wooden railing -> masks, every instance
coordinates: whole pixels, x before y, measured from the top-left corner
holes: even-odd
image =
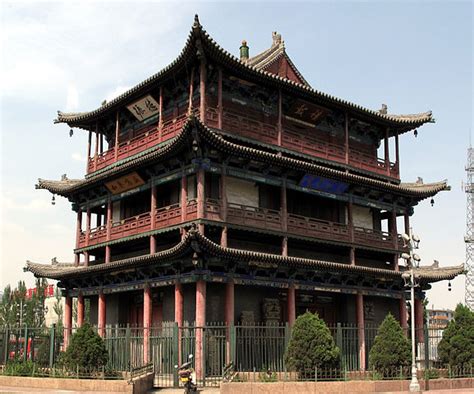
[[[154,216],[154,225],[150,211],[145,213],[113,223],[109,233],[111,238],[107,239],[107,229],[105,225],[91,230],[87,245],[85,233],[81,233],[79,239],[79,247],[90,246],[104,242],[147,232],[153,230],[178,225],[184,221],[185,222],[197,219],[197,199],[187,201],[184,214],[179,203],[156,209]],[[347,243],[351,242],[351,227],[345,224],[288,213],[286,222],[288,233],[296,235]],[[227,203],[227,222],[232,224],[282,232],[284,229],[281,211],[233,203]],[[353,227],[353,242],[357,244],[390,249],[403,245],[399,234],[396,240],[393,235],[387,232],[359,227]],[[204,206],[204,218],[213,221],[222,221],[222,201],[215,199],[206,199]]]
[[[160,132],[156,125],[148,125],[143,129],[138,131],[140,135],[127,141],[119,143],[117,161],[121,160],[146,150],[160,143],[168,140],[176,136],[182,128],[187,118],[186,114],[179,117],[165,121]],[[115,162],[115,148],[113,147],[97,156],[97,164],[95,167],[95,158],[93,157],[89,158],[88,165],[88,173],[104,168]]]
[[[288,232],[301,235],[338,241],[349,242],[350,240],[350,231],[348,226],[344,224],[312,218],[302,216],[293,214],[288,214]]]
[[[292,128],[290,124],[283,124],[281,145],[291,150],[343,164],[347,164],[360,169],[395,178],[399,178],[398,168],[395,163],[390,163],[390,168],[388,172],[384,159],[377,158],[376,154],[372,154],[350,146],[349,159],[349,163],[346,162],[345,148],[343,144],[336,144],[319,139],[309,134],[301,132]],[[232,111],[223,109],[222,118],[222,130],[228,132],[234,133],[238,135],[274,145],[278,145],[278,130],[276,124],[272,124],[260,121]],[[206,117],[207,125],[211,127],[218,128],[218,112],[216,108],[208,107],[206,110]]]

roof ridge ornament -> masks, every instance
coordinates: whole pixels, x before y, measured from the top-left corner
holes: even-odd
[[[193,29],[196,29],[201,27],[201,24],[200,23],[198,14],[195,14],[194,18]]]
[[[249,58],[249,48],[247,44],[247,42],[244,38],[244,40],[242,40],[242,44],[240,47],[240,60],[245,63]]]
[[[277,33],[275,30],[273,33],[272,31],[272,47],[277,46],[283,45],[284,47],[284,42],[282,38],[281,34]]]

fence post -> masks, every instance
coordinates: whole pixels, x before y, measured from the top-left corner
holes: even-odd
[[[206,330],[204,325],[201,329],[202,331],[202,335],[201,333],[202,339],[202,348],[201,352],[202,356],[202,382],[204,388],[206,384],[206,359],[207,355],[206,346],[207,341],[206,338]]]
[[[50,341],[49,364],[50,368],[52,368],[54,363],[54,359],[55,341],[55,324],[52,324],[51,328],[50,329]]]
[[[341,323],[339,322],[337,323],[336,332],[336,344],[337,346],[340,350],[341,358],[341,362],[342,360],[344,367],[346,363],[345,359],[345,355],[343,347],[342,334],[342,330]]]
[[[429,353],[429,337],[428,328],[426,324],[425,323],[423,327],[424,335],[424,350],[425,366],[425,370],[429,370],[430,366]]]
[[[125,341],[125,358],[126,364],[127,362],[130,369],[132,365],[130,358],[130,335],[131,337],[130,329],[130,325],[128,322],[126,326]]]
[[[172,355],[173,363],[172,367],[173,375],[173,383],[174,387],[179,387],[178,372],[173,366],[178,365],[179,361],[179,329],[178,324],[176,321],[173,326],[172,345]]]
[[[27,361],[28,343],[28,327],[25,323],[24,336],[24,343],[23,350],[24,352],[23,357],[25,362]]]
[[[235,361],[236,353],[235,355],[236,343],[236,332],[235,325],[232,323],[231,323],[229,328],[230,340],[230,362],[233,362],[235,366]]]

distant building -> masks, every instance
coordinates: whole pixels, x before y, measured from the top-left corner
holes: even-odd
[[[454,311],[447,309],[427,309],[428,319],[428,329],[445,329],[450,321],[454,318]]]

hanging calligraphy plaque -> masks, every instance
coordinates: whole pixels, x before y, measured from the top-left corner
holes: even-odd
[[[159,113],[159,105],[150,94],[141,99],[127,106],[128,110],[140,121],[144,120]]]

